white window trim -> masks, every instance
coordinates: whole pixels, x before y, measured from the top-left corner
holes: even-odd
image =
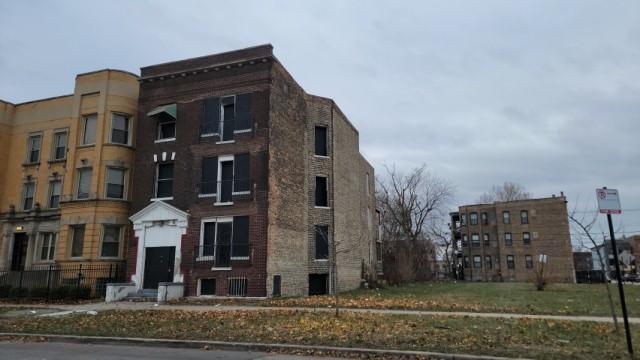
[[[175,179],[175,163],[171,161],[171,162],[156,163],[155,170],[154,192],[154,197],[151,198],[150,201],[167,200],[173,200],[173,186],[172,189],[172,196],[166,197],[157,197],[158,186],[159,168],[160,165],[166,164],[170,163],[174,165],[174,170],[172,179],[172,183]]]
[[[234,112],[234,122],[236,117],[236,95],[226,96],[220,97],[219,109],[220,119],[219,128],[218,132],[220,141],[216,142],[216,144],[221,144],[232,143],[236,141],[234,139],[228,140],[223,140],[224,136],[224,108],[223,99],[233,98]],[[235,123],[234,125],[234,130],[232,130],[232,135],[235,131]]]
[[[201,134],[201,137],[211,137],[218,136],[220,135],[216,132],[217,133],[207,133]]]
[[[67,156],[67,151],[69,147],[69,130],[70,129],[67,128],[63,129],[58,129],[54,130],[52,140],[52,148],[51,152],[50,161],[62,161],[66,160]],[[61,158],[55,158],[56,152],[56,144],[55,140],[57,134],[66,134],[67,136],[67,141],[65,145],[65,149],[64,156]]]
[[[202,295],[201,292],[201,280],[216,280],[216,288],[217,286],[217,280],[219,280],[215,277],[205,277],[203,278],[198,278],[197,285],[197,295],[198,297],[207,298],[212,298],[216,297],[215,293],[212,295]]]
[[[171,121],[158,121],[156,124],[156,138],[153,143],[160,143],[174,141],[176,140],[177,132],[177,122],[178,121],[175,120]],[[168,123],[174,123],[174,136],[170,138],[159,138],[160,134],[160,132],[161,124],[165,124]]]
[[[126,201],[128,198],[128,169],[123,167],[111,166],[106,166],[105,169],[104,194],[105,199],[112,200],[121,200]],[[123,197],[119,198],[109,197],[108,194],[108,177],[109,169],[121,170],[124,172],[123,177]]]
[[[217,194],[221,194],[222,186],[222,178],[221,180],[222,172],[222,163],[230,161],[233,163],[233,172],[235,175],[235,166],[236,164],[234,155],[224,155],[222,156],[218,156],[217,169],[217,175],[216,182],[217,180],[216,189],[216,194],[214,194],[216,199],[214,206],[224,206],[233,205],[233,201],[219,202]],[[233,183],[232,186],[232,197],[233,195]]]
[[[39,164],[42,158],[43,140],[43,133],[40,131],[36,131],[38,132],[33,132],[28,134],[27,139],[27,148],[26,155],[25,164]],[[31,151],[32,151],[31,146],[31,138],[35,138],[33,137],[39,137],[40,139],[40,146],[38,152],[38,157],[37,161],[33,162],[30,161]]]
[[[57,250],[58,242],[58,233],[52,232],[39,232],[37,235],[36,247],[35,248],[33,262],[43,264],[50,263],[55,263],[56,256],[55,251]],[[53,241],[55,245],[54,251],[52,259],[41,259],[42,247],[44,243],[44,236],[50,234]],[[51,255],[51,239],[48,245],[49,245],[49,255]]]
[[[200,236],[199,243],[199,252],[196,261],[200,261],[215,260],[216,256],[217,244],[217,223],[232,223],[231,240],[230,244],[232,245],[233,237],[233,217],[217,217],[215,218],[207,218],[201,220]],[[214,254],[210,256],[203,256],[204,237],[205,223],[216,223],[214,236]],[[212,269],[232,269],[229,267],[221,268],[217,268],[213,267]],[[229,258],[233,259],[232,257]]]
[[[108,144],[117,145],[128,146],[132,146],[132,131],[133,117],[129,114],[122,112],[113,111],[115,112],[111,112],[111,117],[108,138]],[[112,141],[114,118],[117,115],[123,116],[128,119],[127,126],[127,143],[116,143]]]
[[[92,182],[90,178],[88,197],[86,198],[79,198],[78,195],[80,180],[80,171],[87,169],[91,170],[91,179],[93,176],[93,168],[91,167],[81,167],[76,169],[77,176],[75,180],[74,200],[84,201],[87,200],[91,200],[91,190]]]
[[[253,129],[250,128],[248,129],[234,130],[234,134],[236,134],[247,133],[252,132]]]
[[[122,250],[122,246],[124,242],[123,235],[124,237],[124,225],[118,224],[102,224],[100,228],[100,237],[98,251],[98,259],[121,259],[123,251]],[[118,255],[114,257],[110,256],[102,256],[102,248],[104,241],[105,227],[119,227],[119,232],[118,237],[119,235],[118,248]]]
[[[80,146],[91,146],[96,144],[97,137],[98,115],[97,113],[91,113],[89,114],[85,114],[81,115],[81,123],[80,142]],[[95,115],[96,121],[96,130],[95,128],[96,133],[94,135],[94,142],[92,143],[85,143],[86,119]]]
[[[84,251],[86,236],[86,224],[74,224],[69,226],[70,232],[71,234],[70,241],[68,241],[68,249],[69,259],[74,260],[82,260],[85,258],[84,255]],[[83,227],[82,253],[82,255],[80,256],[74,256],[72,255],[73,247],[73,240],[74,242],[75,232],[77,227]]]
[[[35,179],[30,180],[32,181],[27,181],[23,182],[23,186],[21,200],[20,208],[24,211],[30,211],[34,209],[35,208],[37,191],[37,180]],[[27,184],[33,184],[34,190],[33,192],[32,205],[30,209],[26,209],[24,208],[27,192]]]
[[[174,136],[173,138],[169,138],[159,139],[154,140],[154,143],[162,143],[175,141],[176,139]]]
[[[46,205],[48,209],[59,209],[60,207],[60,203],[62,199],[63,180],[63,176],[58,178],[53,178],[49,180],[47,195],[48,194],[46,201],[47,199],[47,205]],[[51,200],[53,187],[52,184],[54,182],[59,182],[60,184],[60,191],[58,203],[58,207],[52,208],[51,205]]]

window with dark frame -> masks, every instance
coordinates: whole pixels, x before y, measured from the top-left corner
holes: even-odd
[[[328,200],[327,177],[321,176],[316,176],[315,187],[315,206],[320,207],[328,207]]]
[[[174,119],[170,121],[159,121],[157,125],[157,133],[156,140],[164,140],[175,139],[176,133],[176,123]]]
[[[207,295],[211,296],[216,294],[216,279],[214,278],[211,278],[207,279],[200,279],[200,295]]]
[[[249,258],[250,254],[249,233],[249,216],[233,216],[233,225],[232,234],[233,234],[231,246],[231,258]]]
[[[531,255],[525,255],[525,262],[526,268],[531,269],[533,268],[533,260]]]
[[[97,114],[90,114],[92,115],[87,115],[83,117],[82,122],[82,128],[81,145],[91,145],[95,144],[96,140],[97,116]]]
[[[503,211],[503,223],[506,224],[510,224],[510,212],[508,211]]]
[[[528,232],[523,232],[523,245],[529,245],[531,244],[530,233]]]
[[[27,162],[32,164],[40,162],[40,155],[42,139],[42,135],[38,134],[36,135],[30,135],[28,138],[28,145]]]
[[[477,269],[481,269],[482,265],[482,259],[480,255],[474,255],[473,258],[474,268]]]
[[[61,184],[62,184],[60,180],[52,180],[49,184],[49,200],[48,207],[51,209],[59,208],[60,197],[61,193]]]
[[[53,143],[53,147],[54,145],[52,156],[52,160],[56,161],[57,160],[62,160],[66,158],[66,152],[68,140],[68,135],[67,131],[58,131],[54,133]]]
[[[488,233],[484,233],[486,234],[483,234],[483,242],[485,247],[489,247],[490,245],[490,235]]]
[[[206,157],[202,159],[202,165],[201,176],[200,189],[199,193],[203,195],[212,195],[217,193],[218,175],[218,157]]]
[[[491,269],[493,268],[492,263],[492,259],[490,255],[485,255],[485,269]]]
[[[327,145],[327,127],[321,126],[315,126],[315,155],[320,156],[328,156]]]
[[[70,257],[75,258],[83,257],[84,243],[85,225],[75,225],[70,227],[71,228],[72,236],[71,253]]]
[[[488,214],[486,212],[482,212],[481,215],[481,220],[483,225],[488,225]]]
[[[527,224],[529,223],[528,212],[527,210],[523,210],[520,212],[521,224]]]
[[[475,233],[471,235],[471,242],[473,247],[479,247],[480,245],[480,239],[479,234]]]
[[[328,225],[314,225],[315,232],[314,230],[315,238],[315,260],[325,260],[329,258],[329,240]]]
[[[78,179],[77,180],[77,184],[76,199],[88,199],[90,195],[91,186],[92,168],[81,168],[77,170]]]
[[[102,246],[101,251],[101,257],[105,258],[108,257],[114,258],[119,256],[119,252],[121,239],[121,231],[122,227],[114,225],[104,225],[103,228]]]
[[[122,114],[114,113],[112,116],[111,139],[110,142],[113,143],[126,145],[129,144],[129,135],[130,117],[126,115]]]
[[[35,185],[35,183],[31,181],[24,183],[23,194],[23,198],[22,207],[24,211],[27,211],[33,209],[34,205]]]
[[[504,245],[507,246],[512,246],[513,242],[512,241],[512,234],[510,233],[504,233]]]
[[[466,254],[463,258],[463,262],[464,268],[469,268],[469,256],[466,256]]]
[[[172,197],[173,193],[174,163],[162,163],[157,165],[156,186],[156,198],[165,198]]]
[[[514,255],[507,255],[507,268],[510,269],[515,269]]]
[[[470,225],[477,225],[478,223],[478,216],[477,212],[471,212],[469,216],[469,219]]]
[[[124,199],[125,177],[125,169],[108,167],[106,177],[106,197],[112,199]]]
[[[200,256],[214,258],[216,267],[227,267],[231,265],[230,260],[242,260],[249,259],[250,255],[249,224],[250,219],[249,216],[234,216],[231,220],[225,219],[222,221],[208,221],[203,223],[203,231],[202,235]]]
[[[466,224],[466,214],[461,214],[460,217],[460,224],[461,226],[465,226]]]
[[[468,237],[465,233],[463,236],[462,234],[462,247],[467,247],[468,245]]]
[[[251,111],[252,93],[246,93],[233,96],[220,97],[216,97],[205,99],[204,104],[204,117],[202,125],[201,136],[219,135],[220,141],[232,141],[234,138],[234,133],[251,131],[252,127],[252,116]]]

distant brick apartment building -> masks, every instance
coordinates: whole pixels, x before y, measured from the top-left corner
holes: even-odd
[[[451,213],[453,243],[458,269],[462,269],[466,281],[530,281],[534,275],[534,270],[538,265],[540,255],[547,255],[546,272],[551,280],[562,282],[575,282],[574,265],[566,204],[566,198],[562,196],[548,198],[532,199],[460,206],[458,212]]]
[[[136,75],[121,70],[102,70],[77,75],[73,94],[15,104],[0,100],[0,271],[21,271],[27,268],[57,264],[72,264],[123,265],[125,257],[125,244],[129,226],[130,185],[134,154],[135,138],[134,122],[137,111],[138,79]]]
[[[229,52],[141,68],[135,173],[132,210],[133,238],[128,249],[128,269],[130,278],[138,289],[156,289],[161,282],[183,282],[186,296],[208,295],[261,297],[318,294],[333,291],[330,268],[333,245],[337,247],[338,287],[340,291],[358,287],[365,274],[374,271],[376,262],[377,217],[375,213],[374,170],[359,152],[358,132],[332,100],[308,94],[300,87],[273,54],[271,44]]]

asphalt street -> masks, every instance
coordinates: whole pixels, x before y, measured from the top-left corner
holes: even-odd
[[[255,359],[266,360],[278,359],[289,360],[306,360],[321,359],[325,360],[329,358],[319,358],[282,355],[257,352],[208,350],[167,348],[161,347],[147,347],[112,345],[100,345],[44,342],[36,343],[0,342],[0,359],[5,360],[78,360],[82,359],[103,360],[144,360],[148,359],[161,360],[205,360],[220,359],[243,360],[251,360]]]

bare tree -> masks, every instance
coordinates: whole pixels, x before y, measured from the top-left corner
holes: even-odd
[[[449,276],[453,273],[455,263],[455,258],[453,250],[451,234],[449,226],[444,222],[442,218],[435,219],[430,222],[427,227],[427,231],[428,237],[432,239],[437,247],[437,250],[444,261]]]
[[[314,228],[315,233],[321,236],[323,240],[329,246],[330,274],[330,279],[333,291],[335,312],[335,316],[338,317],[340,305],[339,298],[339,291],[338,264],[337,262],[338,254],[349,253],[351,249],[346,246],[343,242],[332,237],[332,240],[329,239],[327,234],[315,227]]]
[[[425,278],[424,273],[435,260],[435,250],[431,238],[434,234],[428,233],[429,225],[442,220],[446,215],[447,206],[453,196],[453,186],[430,172],[425,165],[413,169],[406,173],[397,170],[395,166],[385,167],[386,171],[385,177],[378,180],[380,192],[378,196],[379,207],[382,211],[381,220],[386,241],[384,266],[386,275],[398,276],[394,278],[399,282],[409,281]],[[396,270],[387,266],[396,266]],[[413,274],[405,274],[408,270]]]
[[[604,238],[602,244],[598,244],[592,233],[594,227],[597,223],[598,217],[597,219],[598,213],[595,211],[584,211],[580,212],[576,210],[577,204],[569,216],[570,219],[574,225],[575,233],[579,235],[579,240],[583,248],[589,248],[591,247],[596,248],[601,245],[604,245]],[[618,332],[618,323],[615,311],[612,297],[606,272],[607,267],[600,251],[596,251],[597,257],[604,276],[604,283],[606,288],[610,309],[616,330]],[[590,242],[591,246],[585,246],[584,243],[585,239]]]
[[[494,185],[490,191],[484,193],[479,197],[478,202],[483,203],[491,203],[497,201],[502,201],[500,202],[528,199],[532,196],[530,193],[526,191],[525,187],[519,184],[510,181],[506,181],[501,185]]]

